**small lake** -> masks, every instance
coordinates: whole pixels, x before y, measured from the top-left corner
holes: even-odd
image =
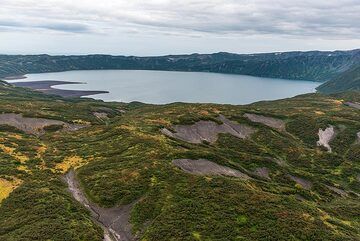
[[[72,71],[51,73],[33,74],[28,74],[26,80],[17,80],[18,82],[29,81],[52,80],[76,82],[82,82],[85,84],[58,85],[54,88],[72,90],[101,90],[108,91],[111,93],[94,95],[89,97],[106,101],[120,101],[125,102],[138,101],[146,103],[160,104],[176,102],[210,103],[233,104],[246,104],[263,100],[271,100],[285,98],[305,93],[314,92],[319,83],[311,81],[301,81],[278,79],[255,77],[240,75],[210,73],[192,72],[155,71],[137,70],[89,70],[85,71]]]

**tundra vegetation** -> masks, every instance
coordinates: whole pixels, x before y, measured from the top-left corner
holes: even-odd
[[[56,123],[40,130],[41,135],[28,133],[9,123],[0,126],[0,240],[12,241],[31,240],[76,240],[99,241],[103,239],[104,232],[85,207],[72,198],[63,176],[73,168],[88,199],[100,206],[106,208],[132,204],[130,220],[134,237],[141,240],[360,240],[360,143],[357,136],[360,131],[360,110],[344,103],[360,103],[360,94],[355,92],[327,96],[319,94],[307,94],[284,100],[260,102],[244,106],[176,103],[164,105],[153,105],[138,103],[110,103],[84,98],[62,98],[6,85],[0,85],[0,114],[21,114],[24,118],[56,120],[67,125],[80,125],[84,128],[69,130]],[[240,138],[227,132],[219,132],[213,142],[191,143],[163,133],[164,128],[173,133],[177,126],[191,126],[197,123],[212,121],[217,125],[223,125],[220,116],[226,117],[226,121],[245,126],[254,130],[245,138]],[[249,178],[202,173],[196,174],[185,171],[174,164],[174,160],[206,160],[222,170],[235,170]],[[332,151],[317,145],[319,129],[323,130],[332,125],[336,134],[328,143]],[[103,113],[100,119],[95,113]],[[274,123],[282,124],[278,129]]]

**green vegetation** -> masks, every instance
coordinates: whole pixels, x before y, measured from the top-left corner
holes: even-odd
[[[323,93],[327,93],[328,94],[341,92],[348,91],[360,91],[360,65],[357,65],[346,71],[340,75],[319,86],[317,90]]]
[[[0,204],[0,240],[98,240],[102,240],[102,230],[91,218],[90,213],[71,197],[62,178],[65,171],[72,167],[77,167],[76,172],[83,188],[90,199],[104,208],[134,203],[130,220],[134,231],[141,240],[156,241],[171,240],[360,240],[360,201],[360,145],[356,135],[360,130],[360,110],[346,106],[342,102],[359,100],[360,96],[357,92],[332,96],[309,94],[285,100],[261,102],[245,106],[176,103],[167,105],[147,105],[136,102],[128,104],[120,103],[107,103],[90,99],[67,99],[45,95],[20,88],[0,86],[0,113],[20,112],[26,116],[56,119],[71,123],[87,123],[89,127],[73,132],[65,132],[56,126],[50,126],[45,134],[39,137],[28,135],[9,126],[1,126],[0,131],[0,185],[10,183],[15,187]],[[219,113],[236,122],[249,125],[258,130],[249,139],[241,139],[222,133],[216,143],[191,144],[167,137],[159,132],[162,127],[170,129],[173,124],[191,124],[201,120],[215,120]],[[230,177],[214,176],[200,176],[187,174],[171,164],[171,160],[179,158],[199,159],[203,158],[244,172],[253,178],[246,181]],[[282,132],[258,123],[253,123],[243,116],[247,112],[283,119],[286,123],[286,131]],[[334,152],[330,153],[316,146],[318,129],[334,125],[337,135],[330,143]],[[255,169],[267,167],[271,180],[266,181],[254,174]],[[311,188],[307,189],[290,179],[289,175],[301,178],[311,183]],[[110,118],[105,122],[95,117],[93,111],[106,110]],[[326,186],[337,187],[348,194],[341,196]]]
[[[121,69],[183,71],[210,72],[221,73],[241,74],[265,77],[279,78],[301,80],[309,80],[326,81],[338,75],[360,62],[360,50],[352,50],[350,51],[335,51],[331,52],[327,51],[292,52],[276,53],[250,54],[235,54],[222,52],[210,54],[175,55],[152,57],[114,56],[106,55],[63,56],[35,55],[0,55],[0,77],[17,76],[30,73],[39,73],[78,70],[101,69]]]

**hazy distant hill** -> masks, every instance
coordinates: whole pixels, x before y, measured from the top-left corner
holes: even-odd
[[[170,55],[166,56],[152,57],[117,56],[105,55],[67,56],[31,55],[0,55],[0,77],[10,76],[29,73],[36,73],[60,71],[75,70],[110,69],[132,69],[155,70],[184,71],[194,71],[224,73],[238,74],[242,74],[265,77],[283,78],[301,80],[309,80],[326,81],[349,69],[355,64],[360,62],[360,50],[345,51],[323,52],[319,51],[301,52],[268,53],[262,54],[234,54],[221,52],[212,54]]]
[[[358,66],[352,68],[348,70],[342,74],[327,82],[318,87],[318,91],[322,92],[323,93],[332,93],[341,92],[349,90],[355,90],[359,91],[360,89],[360,65],[356,65]]]

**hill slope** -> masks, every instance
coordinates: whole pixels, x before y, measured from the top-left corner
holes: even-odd
[[[0,240],[103,240],[104,232],[100,226],[113,218],[131,223],[132,236],[126,236],[125,240],[320,240],[359,240],[360,234],[359,210],[360,206],[360,139],[360,110],[343,104],[347,102],[360,102],[360,95],[356,93],[334,97],[310,94],[284,100],[257,103],[245,106],[205,104],[189,104],[147,105],[139,103],[106,103],[89,99],[66,99],[7,86],[0,86],[0,151]],[[73,198],[64,179],[65,173],[72,173],[71,168],[76,168],[73,177],[77,179],[83,194],[94,208],[90,211],[75,200],[84,200],[79,193]],[[97,211],[106,221],[90,214]],[[11,122],[12,118],[17,118],[17,122]],[[120,227],[111,226],[115,231]]]
[[[321,85],[317,88],[317,90],[323,93],[328,93],[328,94],[347,91],[360,91],[360,65],[357,66],[352,68],[346,71],[339,76],[338,76],[331,80]]]
[[[288,79],[325,81],[349,69],[355,64],[360,62],[360,50],[346,51],[322,52],[319,51],[301,52],[268,53],[264,54],[236,54],[226,53],[204,54],[180,55],[173,55],[154,57],[117,56],[103,55],[69,56],[29,55],[0,55],[0,78],[31,73],[53,72],[72,70],[111,69],[131,69],[154,70],[185,71],[197,71],[239,74]]]

